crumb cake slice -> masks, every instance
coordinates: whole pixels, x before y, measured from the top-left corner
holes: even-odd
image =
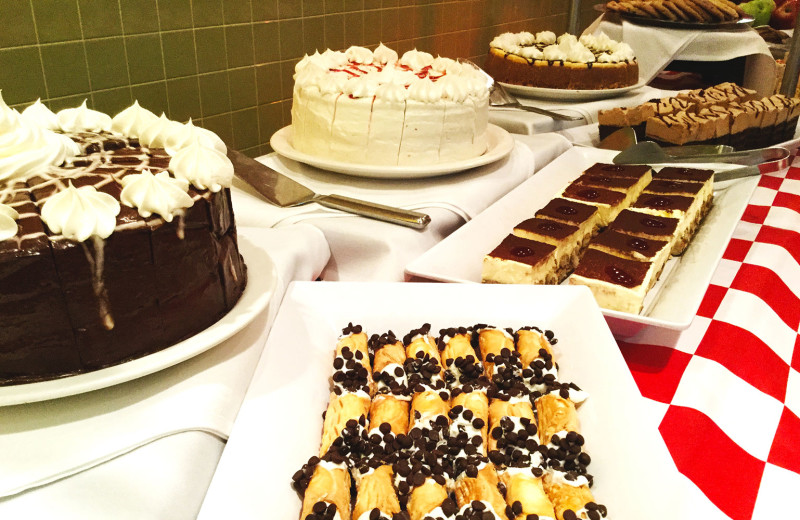
[[[672,251],[672,255],[679,255],[683,253],[691,240],[701,221],[711,207],[709,202],[704,203],[700,198],[678,195],[644,193],[632,206],[633,209],[654,215],[679,219]]]
[[[555,255],[555,246],[548,244],[527,239],[510,234],[495,249],[484,257],[482,271],[482,283],[536,284],[555,283],[556,260]]]
[[[561,197],[583,203],[593,205],[598,209],[600,217],[600,226],[605,227],[613,220],[620,211],[626,207],[627,198],[625,194],[616,191],[600,188],[582,186],[571,184],[562,192]]]
[[[652,262],[654,275],[650,282],[652,287],[659,275],[670,256],[671,248],[669,241],[663,240],[657,240],[629,235],[618,231],[607,229],[594,238],[590,243],[589,248],[631,260]]]
[[[655,278],[654,264],[649,261],[632,260],[620,257],[595,249],[590,248],[586,251],[573,274],[568,278],[570,285],[585,285],[591,290],[599,306],[606,309],[637,314],[641,311],[645,296],[652,285],[651,280]]]
[[[592,234],[576,226],[543,218],[534,217],[517,224],[513,231],[514,235],[528,239],[550,244],[555,246],[556,272],[556,283],[560,283],[575,267],[586,244]]]

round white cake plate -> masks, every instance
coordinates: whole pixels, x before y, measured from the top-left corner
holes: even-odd
[[[48,400],[75,395],[108,387],[136,379],[170,367],[196,356],[223,342],[248,325],[269,303],[274,293],[277,282],[277,273],[274,264],[268,254],[240,236],[239,241],[240,252],[249,268],[247,286],[233,309],[211,326],[189,338],[158,352],[117,365],[91,372],[47,381],[0,387],[0,407]]]
[[[392,179],[415,178],[423,178],[450,174],[485,165],[500,160],[509,154],[514,146],[514,139],[506,130],[490,123],[487,128],[487,150],[481,155],[470,159],[433,164],[407,166],[373,165],[358,164],[331,160],[307,154],[294,149],[291,139],[291,124],[277,131],[270,139],[270,144],[275,152],[290,159],[325,170],[362,177]]]
[[[586,101],[597,100],[615,97],[626,93],[641,87],[643,85],[637,84],[625,87],[609,89],[587,90],[576,90],[544,88],[516,85],[507,83],[499,82],[503,86],[512,93],[523,97],[559,101]]]

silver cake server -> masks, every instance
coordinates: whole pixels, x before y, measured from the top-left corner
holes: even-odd
[[[280,207],[293,207],[315,202],[323,206],[383,221],[417,229],[424,229],[430,222],[430,215],[337,195],[320,195],[285,175],[235,150],[229,148],[227,154],[234,166],[234,174],[252,187],[270,202]]]
[[[571,116],[532,106],[522,104],[499,83],[495,81],[493,77],[487,73],[475,63],[467,59],[462,59],[461,61],[473,67],[484,75],[489,91],[489,106],[495,108],[506,108],[515,109],[532,112],[548,116],[556,120],[575,121],[583,120],[584,118],[580,116]]]

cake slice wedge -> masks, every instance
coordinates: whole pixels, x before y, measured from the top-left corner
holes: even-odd
[[[669,242],[671,250],[675,239],[675,233],[679,223],[679,219],[653,215],[630,209],[627,209],[622,211],[607,229],[621,232],[629,235],[656,240],[661,240]]]
[[[555,283],[556,260],[555,255],[555,246],[541,242],[530,240],[510,234],[496,248],[484,257],[482,269],[482,283],[538,284]]]
[[[574,225],[579,227],[583,236],[590,237],[596,234],[600,226],[600,211],[594,206],[562,198],[554,198],[548,202],[548,204],[536,212],[535,216],[538,217]]]
[[[630,203],[626,195],[621,192],[600,188],[580,186],[573,183],[566,187],[562,193],[561,197],[583,203],[593,205],[598,209],[600,216],[600,226],[605,227],[613,220],[621,210],[626,208]]]
[[[710,208],[710,203],[691,196],[644,193],[631,207],[636,210],[653,215],[679,219],[672,250],[672,255],[681,255],[688,246],[701,221],[705,216]]]

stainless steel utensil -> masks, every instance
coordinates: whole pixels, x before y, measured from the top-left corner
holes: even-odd
[[[464,58],[462,62],[470,65],[482,73],[486,79],[490,94],[489,101],[490,106],[496,108],[506,108],[515,109],[537,113],[559,120],[574,121],[584,120],[582,116],[570,116],[532,106],[522,104],[500,84],[495,82],[494,78],[473,62]]]
[[[601,140],[597,147],[601,149],[624,151],[637,143],[637,137],[633,127],[623,127],[617,130],[616,130]]]
[[[522,110],[545,115],[557,120],[572,121],[577,121],[585,119],[580,116],[572,116],[563,114],[532,106],[522,104],[500,84],[495,82],[490,89],[490,95],[489,99],[491,108],[508,108]]]
[[[696,148],[690,151],[684,150],[678,153],[669,153],[671,149],[666,149],[651,141],[647,141],[637,144],[621,152],[612,160],[616,164],[649,164],[672,163],[729,163],[747,165],[755,165],[770,161],[779,160],[789,155],[787,150],[775,147],[735,152],[719,153],[704,153],[719,151],[718,149]]]
[[[430,222],[430,216],[423,213],[386,206],[379,204],[338,195],[320,195],[285,175],[235,150],[228,149],[227,155],[233,164],[235,175],[251,186],[270,202],[280,207],[293,207],[315,202],[323,206],[379,220],[417,229],[424,229]]]
[[[714,182],[721,182],[751,176],[761,175],[761,171],[758,166],[745,166],[743,167],[714,173]]]

